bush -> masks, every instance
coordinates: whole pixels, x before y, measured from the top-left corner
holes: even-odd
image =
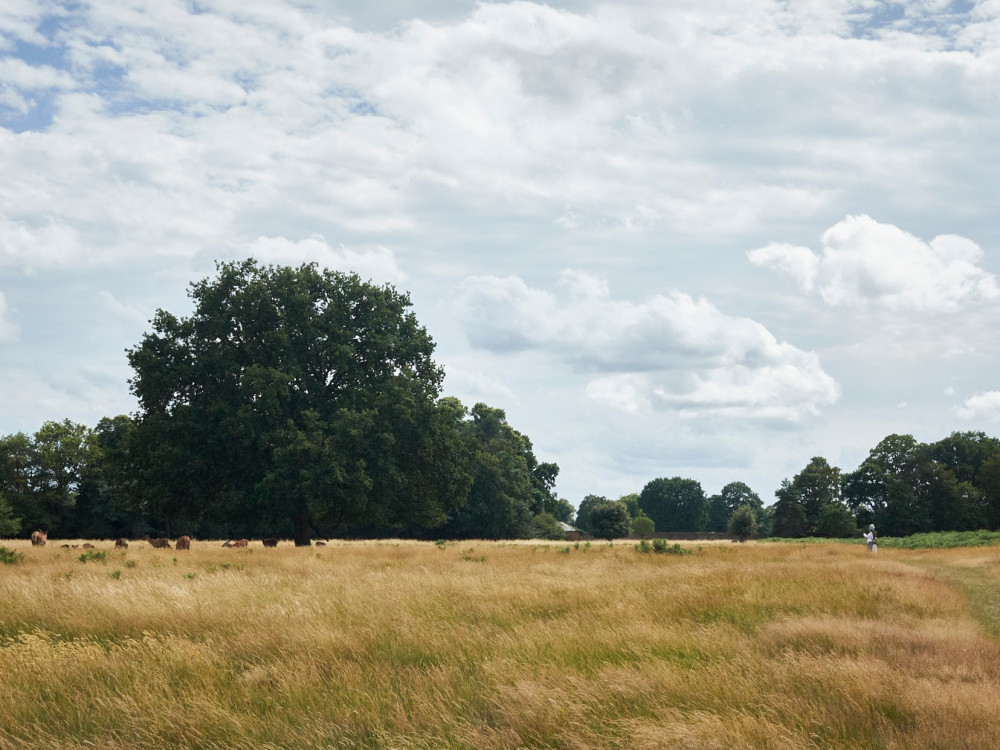
[[[101,562],[105,562],[107,558],[107,552],[105,551],[88,550],[81,554],[78,559],[81,563],[85,563],[89,561]]]
[[[533,520],[534,528],[534,537],[550,540],[564,541],[566,537],[558,519],[550,513],[546,512],[541,512],[535,516]]]
[[[23,558],[23,553],[0,546],[0,563],[9,565],[19,563]]]
[[[747,539],[755,535],[757,531],[757,518],[754,510],[749,504],[745,504],[738,507],[730,516],[727,527],[730,534],[736,538],[739,542],[743,542]]]
[[[659,554],[669,554],[681,556],[691,554],[691,550],[682,547],[677,543],[670,545],[662,538],[653,539],[652,546],[653,552]]]
[[[652,547],[647,540],[643,539],[640,543],[635,545],[635,550],[640,553],[647,554],[652,551]]]
[[[632,532],[643,540],[645,540],[652,536],[655,530],[655,523],[648,516],[641,514],[632,520],[631,525]]]

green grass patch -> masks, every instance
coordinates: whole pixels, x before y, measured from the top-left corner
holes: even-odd
[[[978,531],[961,531],[922,533],[904,537],[885,537],[879,538],[878,543],[884,547],[906,549],[934,549],[990,546],[1000,544],[1000,532],[994,531],[976,530]]]
[[[10,565],[15,564],[23,560],[24,554],[13,550],[11,550],[5,547],[0,547],[0,564],[5,564]]]

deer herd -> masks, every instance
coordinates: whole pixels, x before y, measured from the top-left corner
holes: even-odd
[[[175,548],[179,550],[191,550],[191,537],[186,535],[178,537],[172,547],[169,539],[164,537],[153,538],[147,534],[144,539],[152,548],[161,549]],[[31,535],[31,546],[44,546],[47,542],[47,533],[37,529]],[[227,540],[220,546],[228,548],[233,547],[240,548],[249,547],[250,540],[244,538],[236,540]],[[115,549],[127,549],[130,543],[124,538],[116,538],[114,544]],[[275,538],[263,538],[261,543],[266,547],[277,547],[279,540]],[[64,544],[60,547],[69,548],[75,548],[80,547],[94,549],[94,545],[90,543],[79,545]]]

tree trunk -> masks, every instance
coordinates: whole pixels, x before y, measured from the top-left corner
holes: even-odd
[[[311,546],[310,524],[308,514],[306,513],[297,513],[293,515],[294,531],[294,543],[296,547],[307,546]]]

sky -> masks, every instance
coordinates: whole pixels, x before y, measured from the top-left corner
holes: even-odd
[[[50,419],[84,423],[136,410],[125,351],[140,342],[156,309],[190,314],[189,284],[214,275],[215,263],[250,257],[272,264],[316,263],[406,291],[446,373],[443,394],[504,409],[511,426],[530,437],[537,458],[560,465],[556,492],[576,506],[588,493],[618,498],[659,477],[696,478],[710,495],[732,480],[748,483],[769,505],[777,488],[817,456],[852,472],[883,437],[898,432],[928,443],[967,429],[1000,435],[1000,355],[994,330],[1000,317],[1000,230],[996,179],[1000,169],[1000,1],[730,0],[512,2],[283,0],[6,0],[0,7],[0,433],[33,432]]]

